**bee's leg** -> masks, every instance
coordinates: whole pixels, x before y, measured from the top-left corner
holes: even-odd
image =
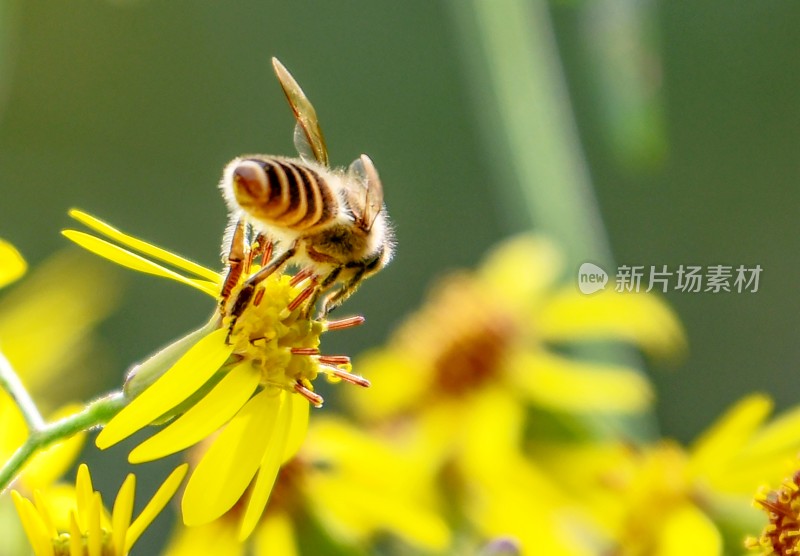
[[[257,257],[261,256],[260,266],[265,266],[272,256],[273,248],[273,242],[265,233],[258,233],[253,244],[250,255],[249,260],[251,264],[254,262]]]
[[[230,313],[232,320],[229,326],[228,340],[238,318],[252,298],[257,285],[283,266],[290,259],[294,256],[297,250],[297,243],[294,243],[289,249],[274,259],[267,265],[251,276],[247,280],[239,291],[233,303]]]
[[[367,271],[367,267],[360,267],[349,281],[345,283],[337,290],[326,297],[323,302],[323,309],[320,318],[324,318],[333,310],[339,306],[349,297],[354,293],[365,276]]]
[[[245,262],[245,220],[239,219],[236,224],[232,235],[230,248],[226,256],[226,260],[228,269],[227,275],[222,285],[219,302],[220,315],[224,315],[226,306],[232,290],[237,283],[244,269]]]
[[[330,289],[337,279],[344,267],[340,266],[337,266],[323,279],[310,297],[303,313],[303,317],[307,318],[314,309],[321,295],[326,291]]]

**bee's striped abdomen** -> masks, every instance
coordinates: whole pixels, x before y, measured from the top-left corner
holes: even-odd
[[[234,192],[238,203],[253,217],[293,230],[302,231],[324,223],[334,217],[338,209],[337,201],[324,177],[311,168],[287,159],[267,157],[263,158],[248,158],[240,161],[233,170]]]

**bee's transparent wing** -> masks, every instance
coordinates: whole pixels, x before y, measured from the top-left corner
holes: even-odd
[[[370,230],[383,205],[383,187],[376,168],[371,160],[365,153],[358,158],[350,166],[348,172],[354,178],[353,182],[359,184],[364,190],[358,192],[352,191],[354,197],[358,203],[359,207],[353,207],[353,211],[361,211],[356,216],[360,219],[365,230]]]
[[[274,70],[297,121],[294,134],[295,145],[300,155],[306,158],[315,160],[325,166],[329,166],[327,147],[317,117],[315,109],[304,93],[299,85],[289,72],[278,59],[273,57],[272,61]]]

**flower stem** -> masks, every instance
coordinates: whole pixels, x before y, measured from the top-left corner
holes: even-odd
[[[0,493],[4,490],[22,469],[25,464],[39,451],[57,442],[62,441],[78,433],[99,425],[106,423],[124,407],[128,400],[121,391],[117,391],[89,403],[79,412],[52,423],[42,425],[30,431],[30,435],[23,445],[19,448],[0,470]]]
[[[0,352],[0,387],[8,393],[19,408],[22,414],[28,429],[31,432],[36,431],[44,427],[44,421],[36,405],[22,383],[5,355]]]
[[[546,3],[542,0],[498,0],[492,1],[449,2],[461,39],[481,118],[498,183],[505,185],[506,203],[506,220],[523,228],[534,226],[555,239],[567,254],[567,269],[577,272],[579,264],[587,260],[611,265],[611,253],[594,196],[588,169],[580,144]]]

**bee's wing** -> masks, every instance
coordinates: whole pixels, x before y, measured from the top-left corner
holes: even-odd
[[[327,147],[313,106],[304,93],[299,85],[289,72],[278,59],[273,57],[272,61],[274,70],[297,121],[294,134],[295,145],[301,156],[314,159],[325,166],[329,166]]]
[[[354,178],[354,182],[362,185],[363,191],[353,192],[360,207],[353,207],[354,211],[362,213],[355,216],[363,223],[364,230],[370,230],[383,205],[383,187],[376,168],[371,160],[365,153],[358,158],[350,166],[348,172]]]

